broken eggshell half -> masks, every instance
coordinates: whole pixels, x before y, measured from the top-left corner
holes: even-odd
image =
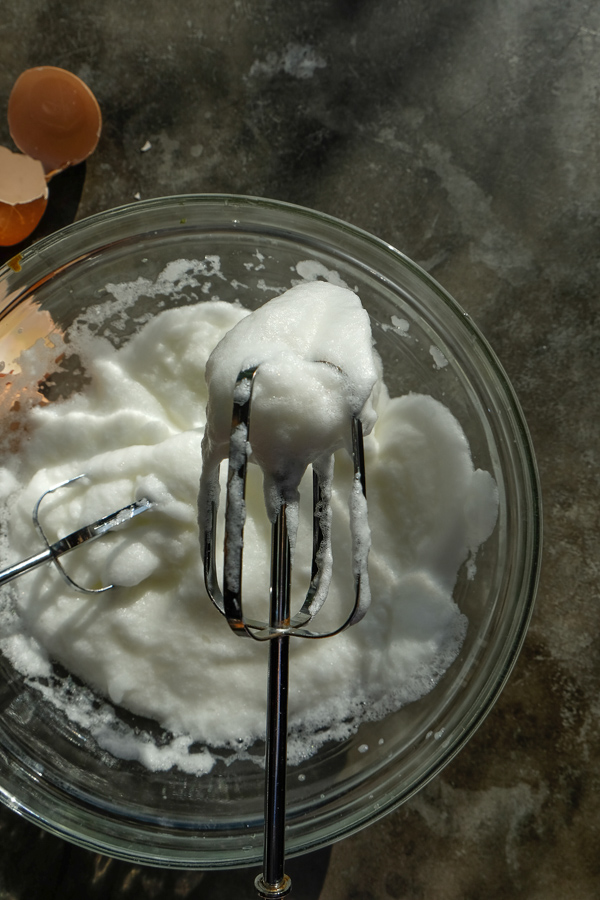
[[[10,133],[17,147],[24,153],[40,161],[43,165],[47,178],[86,159],[96,148],[102,128],[102,116],[97,100],[88,86],[80,78],[68,71],[54,66],[43,66],[26,70],[17,78],[10,95],[8,105],[8,120]]]
[[[48,201],[48,189],[43,165],[40,161],[19,153],[14,153],[8,148],[0,147],[0,246],[11,246],[25,239],[35,228],[41,219]]]

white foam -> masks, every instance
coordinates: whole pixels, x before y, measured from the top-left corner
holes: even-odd
[[[33,505],[43,490],[83,470],[91,476],[47,500],[41,511],[48,531],[59,535],[146,494],[157,507],[64,559],[72,575],[85,584],[121,581],[127,585],[105,595],[79,595],[69,590],[51,566],[15,581],[4,591],[0,648],[42,694],[93,734],[104,749],[159,769],[176,764],[186,771],[207,772],[223,746],[236,751],[230,759],[249,758],[249,747],[264,735],[266,647],[235,637],[203,591],[196,504],[207,389],[202,372],[213,347],[247,312],[229,303],[205,302],[159,313],[118,350],[92,334],[103,313],[92,309],[73,328],[68,349],[79,354],[91,381],[81,393],[27,413],[28,441],[7,459],[1,482],[9,531],[0,548],[5,564],[30,554],[36,540],[30,516]],[[365,440],[371,532],[369,566],[373,603],[365,620],[331,641],[292,641],[290,708],[290,762],[302,760],[329,739],[348,737],[363,719],[381,716],[429,691],[456,656],[467,624],[451,597],[457,574],[495,527],[496,491],[490,475],[474,470],[463,431],[448,410],[431,398],[414,395],[390,400],[382,388],[372,402],[379,419]],[[345,449],[336,453],[336,483],[332,497],[333,579],[316,627],[339,625],[352,592],[348,496],[352,483],[352,463]],[[261,501],[261,484],[252,466],[246,493],[247,515],[244,550],[244,585],[250,609],[264,605],[268,584],[270,527]],[[124,316],[144,292],[194,290],[204,275],[221,278],[218,264],[189,261],[163,272],[155,282],[113,286],[115,316]],[[160,742],[124,727],[108,700],[98,709],[97,693],[159,723],[165,731]],[[310,526],[301,507],[294,568],[300,602],[310,576]],[[55,658],[91,687],[83,689],[49,674]],[[310,483],[300,483],[301,496],[311,491]]]

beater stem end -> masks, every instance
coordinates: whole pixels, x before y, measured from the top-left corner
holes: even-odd
[[[291,890],[292,885],[291,878],[285,874],[277,884],[271,884],[265,881],[262,873],[256,877],[254,884],[259,896],[265,900],[277,900],[287,895]]]

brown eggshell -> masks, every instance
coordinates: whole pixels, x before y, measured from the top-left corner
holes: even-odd
[[[58,67],[45,66],[25,70],[14,84],[8,103],[8,118],[10,133],[17,147],[28,155],[41,161],[48,177],[87,158],[96,147],[101,133],[102,119],[99,106],[94,95],[84,82],[72,73]]]
[[[12,246],[30,235],[39,222],[46,208],[48,197],[48,190],[42,162],[19,153],[14,153],[6,147],[0,147],[0,246]]]

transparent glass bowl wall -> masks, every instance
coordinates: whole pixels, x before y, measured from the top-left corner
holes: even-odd
[[[454,598],[469,618],[469,632],[459,657],[431,694],[379,722],[363,724],[354,738],[324,746],[314,757],[289,771],[287,848],[290,855],[321,847],[370,823],[413,794],[448,762],[467,740],[495,701],[514,663],[528,623],[536,587],[540,547],[540,509],[535,463],[522,414],[501,366],[469,318],[439,285],[398,251],[352,226],[312,211],[272,201],[240,197],[202,195],[165,198],[124,207],[81,221],[42,241],[0,271],[0,336],[47,310],[63,330],[87,307],[112,299],[104,285],[156,277],[170,260],[218,256],[224,279],[214,278],[213,294],[254,308],[291,285],[301,261],[315,262],[357,290],[369,314],[391,395],[413,391],[430,394],[445,403],[458,418],[471,445],[475,466],[491,471],[499,488],[500,510],[496,531],[479,552],[475,580],[460,575]],[[198,778],[177,771],[151,773],[139,765],[114,759],[28,687],[6,660],[0,660],[0,790],[5,803],[36,823],[78,844],[119,857],[159,865],[205,868],[230,867],[258,862],[262,854],[263,772],[253,763],[218,764],[209,775]],[[190,289],[183,298],[143,298],[144,312],[169,304],[197,302]],[[442,353],[448,365],[438,366],[430,348]]]

